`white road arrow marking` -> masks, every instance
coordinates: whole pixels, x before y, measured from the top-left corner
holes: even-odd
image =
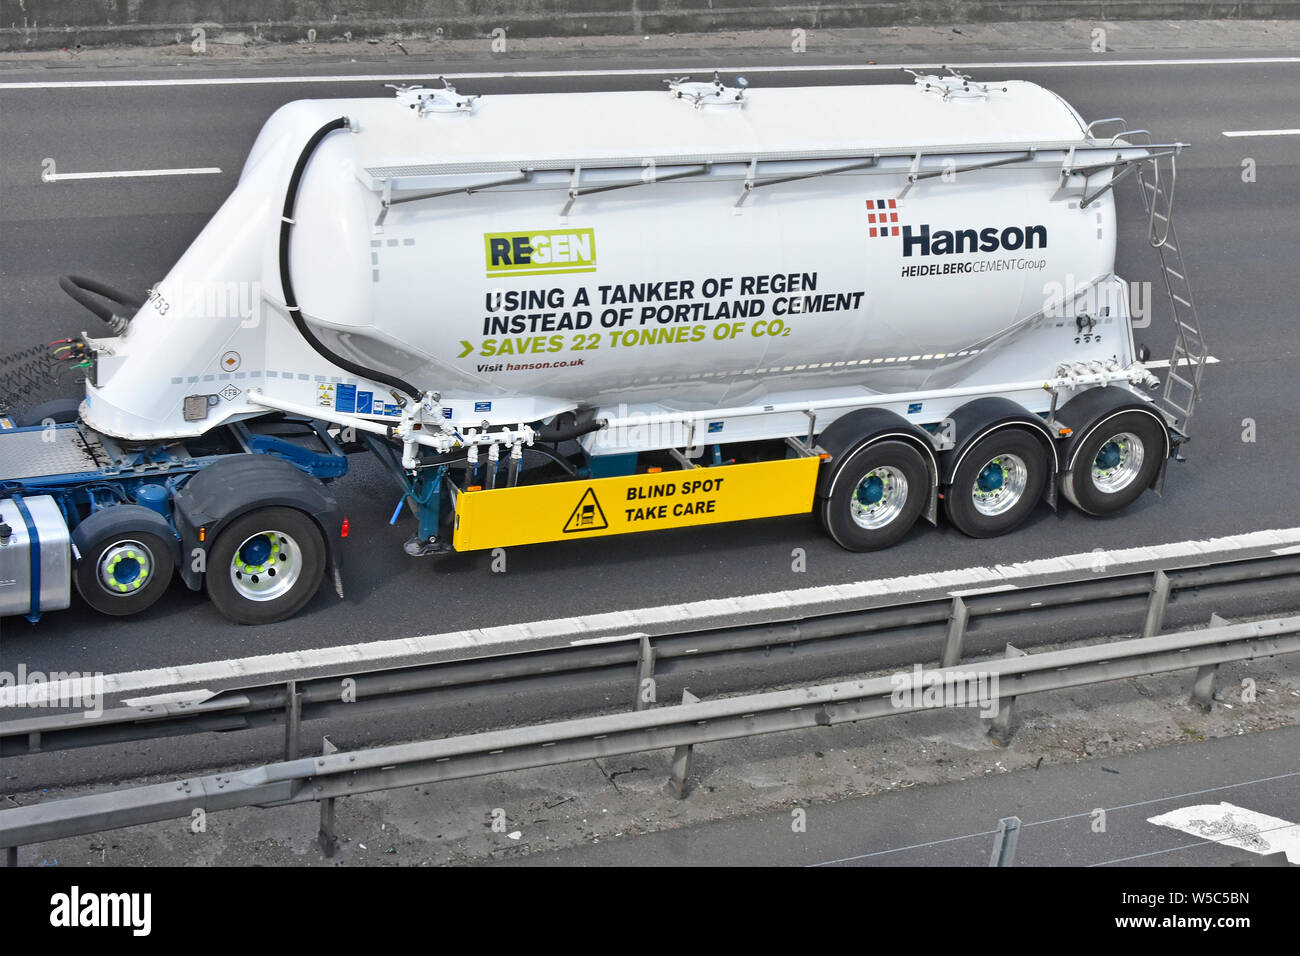
[[[1194,805],[1148,819],[1149,823],[1178,830],[1200,838],[1263,855],[1285,852],[1289,863],[1300,865],[1300,826],[1282,819],[1223,802],[1217,805]]]

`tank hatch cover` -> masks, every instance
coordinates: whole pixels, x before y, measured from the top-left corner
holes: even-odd
[[[420,85],[386,84],[387,87],[396,90],[396,97],[399,103],[408,107],[422,117],[432,113],[454,113],[461,112],[472,113],[479,95],[471,95],[459,94],[445,77],[440,77],[444,89],[428,89]]]
[[[981,100],[996,92],[1006,93],[1008,88],[973,82],[970,75],[960,73],[950,67],[945,67],[950,75],[927,75],[914,70],[904,68],[905,72],[912,74],[916,87],[923,91],[933,93],[941,97],[943,102]]]
[[[689,76],[676,77],[663,80],[673,98],[689,101],[697,111],[707,106],[731,106],[742,109],[745,103],[744,94],[749,84],[745,77],[737,76],[734,87],[727,87],[721,80],[719,72],[715,71],[712,82],[692,82]]]

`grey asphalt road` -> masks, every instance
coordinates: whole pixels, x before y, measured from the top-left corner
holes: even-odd
[[[1300,127],[1296,63],[1000,70],[996,78],[1026,78],[1055,89],[1089,118],[1125,115],[1132,125],[1195,144],[1178,166],[1178,223],[1211,350],[1223,363],[1210,369],[1187,464],[1172,467],[1163,499],[1149,494],[1120,518],[1098,522],[1072,510],[1041,511],[1015,535],[996,540],[968,540],[951,528],[922,526],[885,554],[849,555],[823,537],[808,517],[511,550],[506,574],[494,574],[485,555],[411,561],[400,550],[409,529],[386,524],[398,495],[374,465],[360,457],[338,488],[352,525],[343,602],[325,588],[303,615],[281,624],[253,629],[230,626],[199,596],[178,586],[142,616],[123,620],[98,617],[79,603],[32,626],[13,617],[0,622],[0,669],[126,670],[936,570],[1295,525],[1300,489],[1293,446],[1296,389],[1297,239],[1298,137],[1230,139],[1222,131]],[[70,271],[142,290],[162,276],[223,200],[261,123],[279,105],[295,98],[386,95],[377,83],[0,90],[0,331],[6,350],[80,331],[96,321],[58,291],[57,277]],[[490,95],[500,92],[655,88],[653,76],[478,79],[462,88]],[[60,171],[220,166],[220,176],[41,183],[43,159],[52,158]],[[1138,196],[1124,191],[1119,272],[1126,277],[1156,279],[1156,260],[1143,245]],[[896,82],[894,74],[810,73],[756,74],[763,84]],[[165,70],[7,72],[0,81],[97,79],[169,75]],[[1159,313],[1149,339],[1156,357],[1167,354],[1170,336]],[[284,73],[284,65],[240,67],[240,75]],[[807,552],[807,572],[792,572],[791,549]],[[1242,162],[1249,157],[1257,168],[1255,183],[1242,182]],[[548,59],[539,69],[590,68]],[[1253,421],[1258,441],[1242,441],[1247,419]],[[348,64],[340,71],[375,72],[373,64]]]
[[[553,866],[989,866],[999,820],[1015,816],[1022,821],[1014,865],[1041,866],[1218,867],[1259,860],[1247,850],[1148,822],[1152,818],[1186,807],[1226,803],[1289,822],[1300,820],[1300,726],[1167,747],[1154,751],[980,777],[946,784],[911,788],[805,808],[800,831],[790,810],[694,825],[552,852],[516,857],[501,865]],[[1295,842],[1283,831],[1265,848],[1274,853]]]

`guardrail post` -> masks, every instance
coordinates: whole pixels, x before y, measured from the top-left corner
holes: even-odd
[[[686,781],[690,771],[693,754],[693,745],[686,745],[675,748],[671,768],[672,775],[669,784],[673,792],[678,799],[684,799],[686,795]]]
[[[1164,571],[1158,569],[1154,574],[1148,601],[1142,633],[1142,637],[1151,637],[1161,632],[1170,592],[1170,580]]]
[[[989,867],[1009,867],[1014,865],[1014,858],[1022,821],[1017,817],[1013,816],[999,820],[1000,831],[996,834]]]
[[[640,655],[638,663],[636,686],[634,692],[634,711],[640,711],[646,709],[650,703],[642,698],[647,680],[653,680],[653,676],[655,660],[655,652],[648,635],[642,634],[640,638]]]
[[[956,666],[961,659],[969,616],[969,610],[963,599],[958,596],[953,596],[948,622],[948,631],[946,643],[941,662],[941,667],[949,667]]]
[[[676,747],[672,758],[671,775],[668,785],[678,799],[684,799],[687,794],[687,778],[690,772],[693,756],[693,745],[688,744]],[[683,690],[682,704],[686,705],[698,702],[699,698],[692,694],[687,690]]]
[[[289,680],[286,685],[285,758],[288,762],[298,758],[299,739],[301,720],[301,697],[296,688],[296,680]]]
[[[5,861],[3,865],[6,867],[17,867],[18,863],[18,846],[5,847]]]
[[[324,856],[328,859],[333,858],[337,844],[337,838],[335,826],[336,810],[334,797],[329,797],[320,801],[320,823],[318,835],[318,841]]]
[[[999,709],[989,729],[988,734],[994,745],[1000,748],[1008,745],[1013,734],[1015,696],[999,699]],[[1023,656],[1027,653],[1007,643],[1005,651],[1005,657],[1010,658]]]
[[[328,859],[333,857],[337,846],[335,797],[329,797],[320,801],[320,824],[318,834],[318,841],[324,855]],[[322,739],[322,754],[327,756],[337,752],[339,748],[333,744],[329,736],[325,735]]]
[[[1194,682],[1191,697],[1191,703],[1198,706],[1204,711],[1209,712],[1213,710],[1213,696],[1215,679],[1219,665],[1211,664],[1198,668]]]
[[[1198,668],[1195,677],[1190,702],[1207,712],[1212,711],[1215,679],[1219,664],[1207,664]],[[1225,627],[1229,622],[1216,613],[1211,615],[1210,628]]]

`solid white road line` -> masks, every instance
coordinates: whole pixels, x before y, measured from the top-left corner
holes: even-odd
[[[950,597],[971,597],[985,594],[1009,591],[1019,589],[1022,585],[1007,583],[1003,584],[984,587],[978,587],[959,589],[948,592]]]
[[[622,633],[599,637],[576,640],[570,642],[570,646],[578,646],[620,642],[630,640],[639,640],[643,637],[650,636],[644,632],[635,632],[633,633]]]
[[[320,83],[380,83],[419,80],[437,81],[443,76],[454,80],[576,78],[591,77],[680,75],[699,67],[680,66],[605,70],[505,71],[451,73],[221,77],[155,79],[0,82],[0,90],[255,85]],[[1245,57],[1241,58],[1192,58],[1145,60],[1105,60],[959,62],[950,60],[943,64],[841,64],[723,67],[725,73],[759,74],[898,71],[905,67],[921,70],[942,70],[949,66],[964,69],[1039,69],[1117,67],[1269,65],[1298,64],[1300,57]]]
[[[220,174],[222,170],[217,167],[201,167],[196,168],[102,171],[97,172],[57,173],[42,177],[43,182],[52,182],[121,178],[137,178],[175,176]]]
[[[1283,819],[1260,813],[1225,802],[1215,805],[1193,805],[1148,819],[1149,823],[1174,829],[1213,842],[1263,855],[1283,852],[1291,864],[1300,866],[1300,827]]]
[[[468,648],[489,649],[508,644],[562,636],[575,643],[586,638],[630,632],[629,640],[652,624],[693,625],[704,619],[737,617],[767,611],[785,612],[790,617],[805,613],[809,606],[897,598],[923,591],[949,595],[960,589],[1032,584],[1035,577],[1103,568],[1110,571],[1141,563],[1169,564],[1211,555],[1230,556],[1234,552],[1275,549],[1300,544],[1300,527],[1259,531],[1220,538],[1151,545],[1111,551],[1099,550],[992,567],[975,567],[674,604],[388,640],[327,647],[105,675],[97,690],[92,676],[0,687],[0,707],[62,699],[82,699],[97,693],[113,695],[153,688],[203,687],[206,683],[236,679],[248,685],[263,675],[287,673],[299,675],[320,667],[365,667],[406,657]]]
[[[1229,137],[1248,137],[1269,136],[1300,135],[1300,129],[1276,129],[1272,130],[1225,131],[1224,130],[1223,135]]]

